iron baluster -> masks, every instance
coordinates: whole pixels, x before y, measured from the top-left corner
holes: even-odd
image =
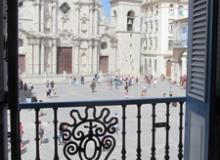
[[[54,151],[54,160],[59,160],[58,151],[58,145],[57,141],[58,139],[57,126],[58,122],[57,117],[57,111],[58,109],[57,108],[53,108],[54,114],[54,122],[53,120],[54,124],[54,146],[55,144],[54,148],[55,146]]]
[[[178,144],[179,151],[178,156],[179,160],[182,160],[183,158],[183,145],[182,138],[183,134],[182,136],[183,130],[183,102],[180,102],[180,114],[179,112],[180,119],[179,124],[180,122],[179,127],[179,146]]]
[[[126,105],[122,105],[122,151],[121,152],[122,156],[122,160],[125,160],[126,158]]]
[[[152,140],[151,155],[151,160],[156,160],[156,156],[155,158],[156,153],[155,140],[155,136],[156,128],[155,124],[156,116],[155,110],[156,112],[156,105],[154,102],[152,105]]]
[[[141,160],[141,105],[137,105],[138,114],[137,115],[138,124],[136,125],[138,125],[137,134],[137,160]]]
[[[167,124],[165,128],[166,130],[166,135],[165,150],[165,157],[164,155],[165,160],[169,160],[170,159],[169,152],[169,134],[170,126],[169,121],[170,113],[169,109],[170,107],[170,103],[166,103],[166,122]]]
[[[35,119],[36,133],[36,139],[35,137],[36,144],[36,160],[40,160],[40,156],[39,143],[40,138],[39,137],[39,113],[40,109],[39,108],[35,108]]]

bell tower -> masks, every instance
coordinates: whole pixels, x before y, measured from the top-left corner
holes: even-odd
[[[112,24],[115,29],[116,34],[118,39],[117,60],[118,60],[117,64],[119,64],[118,68],[118,72],[121,74],[139,75],[140,71],[140,55],[141,23],[141,7],[142,1],[138,0],[112,0],[111,3],[111,14]]]

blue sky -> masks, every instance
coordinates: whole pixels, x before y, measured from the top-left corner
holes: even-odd
[[[106,15],[109,19],[110,17],[110,4],[109,0],[102,0],[102,6],[103,4],[102,8],[105,16]]]

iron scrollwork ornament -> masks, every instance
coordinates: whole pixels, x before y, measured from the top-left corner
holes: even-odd
[[[71,119],[72,117],[73,122],[72,124],[66,123],[61,123],[60,128],[61,133],[62,131],[62,137],[64,142],[64,146],[63,151],[66,159],[71,160],[77,155],[82,160],[97,160],[102,159],[107,160],[113,151],[116,145],[116,141],[113,135],[116,131],[115,127],[118,122],[117,117],[110,117],[110,110],[107,108],[102,109],[100,113],[98,114],[95,107],[87,107],[85,110],[85,115],[81,116],[80,112],[74,109],[70,113]]]

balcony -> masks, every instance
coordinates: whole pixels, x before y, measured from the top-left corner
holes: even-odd
[[[169,47],[172,49],[175,48],[187,48],[187,40],[175,40],[177,41],[173,41],[170,45]]]
[[[52,159],[56,160],[63,159],[98,160],[112,160],[127,159],[134,160],[149,159],[153,160],[160,159],[174,159],[183,160],[183,137],[184,109],[185,97],[172,97],[168,98],[151,98],[129,99],[104,100],[88,101],[60,102],[24,103],[20,105],[20,116],[31,114],[34,122],[29,134],[33,136],[30,141],[32,149],[28,150],[22,157],[23,160],[25,159],[25,154],[31,154],[30,156],[37,160],[44,159]],[[46,136],[50,137],[48,143],[41,145],[42,140],[39,135],[40,131],[40,125],[44,117],[40,114],[42,110],[49,116],[48,123],[44,130]],[[62,145],[59,145],[60,140],[62,141]]]

